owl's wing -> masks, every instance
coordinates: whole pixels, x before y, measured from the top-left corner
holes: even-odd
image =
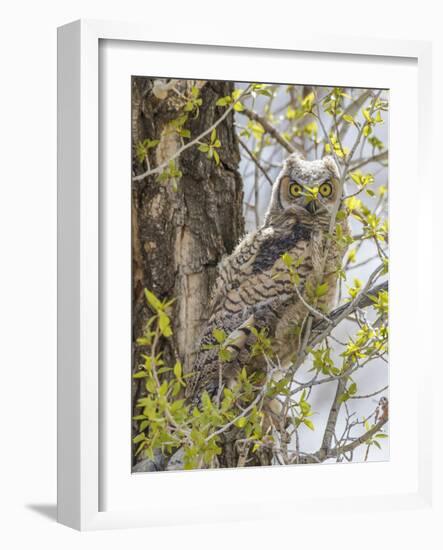
[[[251,276],[253,269],[253,264],[262,245],[271,237],[272,233],[268,230],[258,230],[257,232],[249,235],[239,244],[231,255],[223,259],[218,268],[218,274],[210,305],[210,310],[212,315],[220,308],[229,292],[236,289]]]
[[[284,299],[281,295],[274,298],[263,302],[257,302],[253,307],[242,307],[236,312],[231,312],[228,305],[217,313],[208,323],[200,342],[200,349],[193,366],[193,376],[188,382],[186,390],[186,396],[196,398],[196,403],[204,389],[212,397],[216,394],[222,381],[234,376],[242,366],[247,364],[250,356],[250,347],[255,340],[254,329],[258,330],[263,327],[275,326],[279,317],[279,308]],[[216,329],[220,330],[225,337],[223,344],[225,350],[230,357],[222,361],[219,356],[220,350],[216,336]]]
[[[219,268],[219,273],[211,303],[211,314],[216,314],[218,310],[231,302],[231,311],[236,302],[249,306],[270,298],[283,282],[281,278],[277,277],[278,273],[288,273],[281,261],[281,257],[285,252],[292,251],[295,258],[305,253],[307,244],[310,238],[310,229],[300,224],[295,224],[290,232],[280,233],[271,228],[263,228],[245,238],[238,246],[231,255],[223,260]],[[255,289],[261,289],[262,293],[252,291]]]
[[[271,327],[275,325],[281,313],[280,309],[285,302],[293,297],[294,290],[289,278],[288,271],[281,259],[282,254],[290,250],[301,255],[305,252],[309,236],[306,230],[296,226],[290,234],[280,235],[271,230],[259,232],[244,240],[237,248],[232,255],[221,264],[212,305],[212,314],[207,324],[200,342],[200,349],[193,366],[194,375],[188,383],[188,395],[198,395],[203,389],[213,394],[219,386],[221,375],[220,369],[230,365],[220,363],[218,355],[219,351],[214,333],[215,329],[221,330],[227,337],[227,348],[232,355],[230,366],[248,361],[249,352],[245,350],[254,338],[251,334],[253,328]]]

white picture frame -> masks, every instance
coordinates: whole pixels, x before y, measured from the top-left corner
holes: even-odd
[[[265,503],[285,503],[284,510],[299,509],[301,514],[325,513],[339,503],[342,514],[356,507],[369,511],[375,506],[391,511],[406,508],[418,510],[432,507],[432,441],[430,425],[422,420],[429,396],[424,392],[425,382],[429,386],[432,375],[432,349],[425,350],[418,393],[418,405],[408,412],[417,431],[412,437],[413,456],[397,479],[397,490],[390,486],[380,494],[378,489],[355,495],[350,491],[335,497],[326,497],[320,486],[324,483],[332,466],[323,466],[317,471],[319,488],[306,498],[301,511],[299,498],[278,489],[285,486],[285,476],[295,475],[286,468],[265,469],[261,475],[269,490],[256,494],[257,470],[217,472],[208,471],[144,475],[143,485],[149,484],[159,497],[163,485],[168,496],[177,487],[189,494],[195,487],[204,492],[208,479],[217,487],[242,484],[249,490],[240,494],[229,508],[221,494],[216,506],[207,507],[204,498],[187,507],[159,499],[143,506],[130,504],[130,491],[109,509],[104,509],[100,484],[104,482],[102,427],[103,417],[100,354],[100,263],[101,259],[99,213],[102,206],[99,185],[100,130],[99,111],[100,40],[124,41],[128,44],[155,44],[157,56],[162,45],[189,45],[189,37],[182,31],[173,32],[131,23],[92,21],[77,21],[60,28],[58,34],[58,278],[58,521],[80,530],[130,527],[145,527],[166,524],[273,517]],[[314,55],[367,56],[367,60],[389,58],[392,65],[408,58],[416,66],[418,86],[417,150],[408,152],[412,165],[417,167],[419,181],[430,181],[429,132],[431,115],[429,89],[431,78],[431,44],[424,42],[348,38],[343,36],[316,38],[298,33],[296,38],[284,36],[277,40],[217,37],[205,37],[203,32],[192,39],[197,51],[208,56],[218,48],[228,50],[230,56],[243,55],[248,51],[284,57],[290,53],[301,52]],[[361,470],[371,466],[374,479],[384,475],[394,477],[395,471],[381,473],[382,465],[349,465],[348,483],[355,484],[370,470]],[[432,315],[430,299],[417,300],[418,290],[425,274],[420,272],[415,280],[417,289],[416,303],[418,316]],[[429,228],[433,221],[422,213],[417,227],[421,232]],[[431,260],[432,250],[423,246],[418,253],[423,262]],[[432,296],[430,287],[422,290],[424,298]],[[399,400],[398,411],[405,412],[406,403]],[[120,162],[129,167],[129,157]],[[410,482],[401,487],[406,477]]]

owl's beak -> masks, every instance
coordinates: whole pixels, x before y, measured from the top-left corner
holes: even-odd
[[[319,205],[317,201],[316,200],[312,200],[308,202],[305,207],[311,214],[315,214],[318,210]]]

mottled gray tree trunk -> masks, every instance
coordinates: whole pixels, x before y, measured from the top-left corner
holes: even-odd
[[[243,187],[238,169],[240,156],[232,113],[217,127],[217,134],[221,142],[219,166],[194,146],[182,153],[177,163],[183,175],[175,192],[170,182],[160,183],[154,175],[132,184],[132,234],[133,370],[139,363],[141,351],[134,342],[142,334],[149,312],[144,297],[144,288],[150,289],[160,298],[175,298],[173,321],[174,336],[161,342],[165,361],[173,365],[176,359],[182,360],[185,372],[189,371],[201,328],[207,319],[210,290],[216,276],[216,267],[222,256],[231,252],[245,231],[242,211]],[[150,151],[149,164],[154,167],[169,159],[181,146],[180,138],[166,129],[169,122],[177,118],[183,111],[183,101],[179,95],[169,90],[165,98],[159,98],[154,89],[154,79],[136,76],[132,80],[132,136],[133,148],[132,171],[134,176],[146,171],[146,164],[139,161],[135,153],[135,144],[146,139],[157,139],[161,142]],[[186,95],[194,85],[201,88],[202,104],[197,117],[190,115],[185,127],[191,131],[192,138],[196,137],[220,117],[225,108],[215,107],[217,98],[233,93],[233,83],[223,82],[186,81],[176,81],[175,88]],[[143,384],[138,380],[133,381],[133,400],[143,395]]]

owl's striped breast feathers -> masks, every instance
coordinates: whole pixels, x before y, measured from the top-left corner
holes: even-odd
[[[193,395],[218,384],[219,372],[219,359],[216,349],[204,349],[208,345],[217,345],[213,334],[214,329],[221,329],[232,342],[231,336],[234,332],[238,336],[238,329],[257,318],[262,326],[269,315],[275,320],[276,312],[276,305],[294,294],[294,289],[281,257],[286,251],[296,258],[307,253],[311,229],[301,224],[295,224],[291,231],[277,231],[272,228],[263,228],[245,238],[237,247],[232,254],[221,262],[211,307],[211,315],[199,345],[199,351],[193,367],[194,375],[189,382],[188,394]],[[247,339],[241,338],[243,346],[247,344]]]

